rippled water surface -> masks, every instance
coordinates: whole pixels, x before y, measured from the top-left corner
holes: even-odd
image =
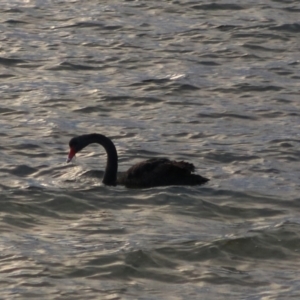
[[[0,289],[1,299],[287,299],[300,299],[300,187],[300,106],[299,102],[300,62],[300,2],[296,0],[206,1],[107,1],[12,0],[0,2],[0,127],[1,166],[0,170],[1,210],[0,263]],[[75,164],[65,164],[69,140],[72,136],[95,132],[105,134],[113,139],[119,154],[119,170],[124,171],[135,162],[152,157],[166,157],[194,162],[198,173],[211,179],[207,185],[197,187],[177,186],[135,190],[118,187],[108,187],[100,183],[107,158],[101,146],[90,146],[78,154]]]

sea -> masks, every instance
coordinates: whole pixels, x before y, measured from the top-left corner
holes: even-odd
[[[105,0],[0,0],[0,299],[33,299],[180,300],[198,299],[255,300],[300,299],[300,6],[299,0],[166,0]],[[74,163],[66,163],[70,139],[76,135],[98,133],[108,136],[116,146],[119,158],[119,171],[125,171],[134,164],[145,159],[166,157],[175,160],[184,160],[194,164],[197,172],[211,181],[200,186],[169,186],[144,189],[131,189],[121,186],[105,186],[102,182],[107,154],[99,144],[90,145],[77,154]]]

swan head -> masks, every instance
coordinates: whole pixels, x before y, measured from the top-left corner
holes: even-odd
[[[71,162],[73,158],[76,154],[76,153],[80,151],[86,146],[86,142],[84,138],[83,137],[85,136],[77,136],[79,137],[75,137],[70,140],[69,145],[70,149],[67,160],[67,163]]]

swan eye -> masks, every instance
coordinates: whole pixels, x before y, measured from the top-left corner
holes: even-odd
[[[73,139],[71,139],[69,143],[69,147],[72,148],[76,149],[79,143],[78,142],[74,137]]]

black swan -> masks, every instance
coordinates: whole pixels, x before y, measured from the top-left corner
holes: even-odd
[[[70,162],[76,153],[80,151],[91,143],[97,143],[103,146],[107,154],[107,163],[103,180],[103,184],[114,186],[118,184],[131,188],[145,188],[158,186],[181,185],[198,185],[206,183],[209,179],[203,177],[192,173],[195,169],[193,164],[182,161],[174,161],[164,158],[156,158],[147,160],[136,164],[130,168],[125,173],[121,173],[117,179],[118,157],[116,149],[112,141],[107,137],[103,135],[94,133],[92,134],[83,135],[72,138],[69,143],[70,149],[67,162]]]

